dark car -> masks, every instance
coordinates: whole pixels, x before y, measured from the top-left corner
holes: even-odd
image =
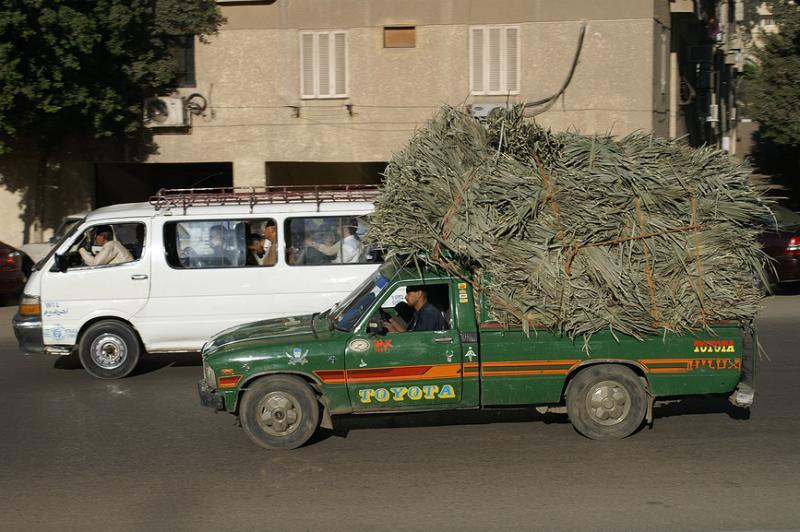
[[[0,241],[0,304],[5,305],[12,299],[18,297],[22,292],[27,280],[25,258],[23,254],[15,248]]]
[[[781,285],[800,282],[800,215],[782,206],[775,206],[771,208],[776,219],[768,222],[764,231],[759,238],[766,253],[773,259],[774,273],[770,268],[766,268],[771,291]]]

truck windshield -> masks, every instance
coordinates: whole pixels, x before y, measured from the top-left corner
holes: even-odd
[[[66,230],[66,231],[53,246],[44,258],[41,259],[34,267],[35,270],[41,270],[44,266],[50,259],[65,240],[70,239],[77,230],[82,224],[83,220],[79,220]]]
[[[330,318],[334,328],[343,331],[352,331],[353,328],[397,271],[397,265],[392,262],[385,264],[344,299],[334,310]]]

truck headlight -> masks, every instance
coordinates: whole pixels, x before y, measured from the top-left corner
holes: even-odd
[[[207,384],[209,388],[216,388],[216,379],[215,374],[212,368],[204,363],[204,377]]]

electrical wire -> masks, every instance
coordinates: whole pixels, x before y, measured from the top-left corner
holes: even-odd
[[[551,108],[559,97],[563,94],[570,83],[576,69],[583,46],[587,23],[586,20],[582,20],[579,32],[578,41],[573,61],[567,76],[558,91],[549,97],[534,101],[525,103],[523,108],[528,109],[535,107],[544,106],[540,109],[537,109],[530,113],[525,114],[526,117],[532,117],[545,112]]]

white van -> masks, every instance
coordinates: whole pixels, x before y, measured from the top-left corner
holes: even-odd
[[[208,337],[225,328],[256,320],[321,311],[339,301],[379,266],[380,251],[365,249],[360,240],[378,188],[371,186],[336,186],[332,187],[264,187],[253,189],[197,189],[189,191],[162,191],[148,203],[117,205],[94,210],[68,232],[46,257],[39,262],[28,281],[13,326],[22,352],[68,354],[77,348],[82,365],[90,374],[102,378],[122,378],[134,369],[141,353],[199,351]],[[87,266],[88,249],[104,240],[94,237],[98,232],[126,247],[111,264]]]

